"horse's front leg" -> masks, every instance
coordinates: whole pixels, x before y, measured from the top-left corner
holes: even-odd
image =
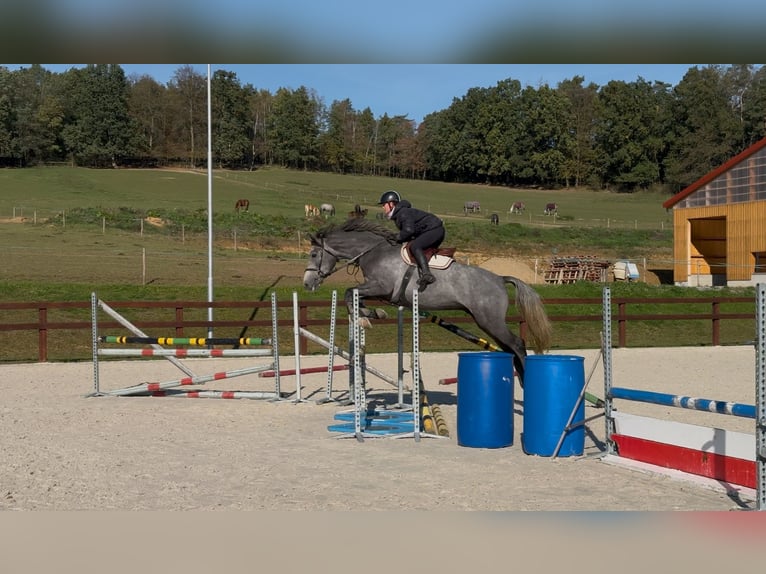
[[[389,315],[381,308],[371,309],[365,305],[364,299],[372,297],[382,297],[375,283],[365,283],[356,287],[359,294],[359,314],[362,320],[362,326],[367,327],[372,326],[368,318],[385,319]],[[345,290],[344,299],[349,315],[353,314],[353,287]]]

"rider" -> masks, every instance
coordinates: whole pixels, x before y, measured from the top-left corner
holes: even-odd
[[[382,206],[386,216],[394,222],[400,231],[397,240],[398,244],[409,241],[409,248],[417,264],[420,276],[418,284],[420,293],[430,284],[434,282],[435,278],[429,269],[424,250],[430,248],[438,248],[445,237],[445,230],[442,220],[432,213],[413,208],[410,202],[401,198],[398,192],[391,190],[384,192],[378,204]]]

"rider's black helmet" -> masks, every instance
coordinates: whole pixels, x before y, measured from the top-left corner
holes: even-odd
[[[387,190],[381,197],[377,205],[382,205],[389,202],[393,202],[398,203],[401,199],[397,191],[391,190]]]

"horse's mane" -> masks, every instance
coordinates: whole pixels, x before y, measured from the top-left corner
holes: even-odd
[[[397,240],[398,234],[390,229],[374,221],[363,218],[350,218],[341,224],[332,223],[317,231],[317,237],[323,238],[335,232],[369,232],[379,236],[385,239],[391,244],[396,244]]]

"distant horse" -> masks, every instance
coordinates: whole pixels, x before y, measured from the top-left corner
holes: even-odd
[[[242,210],[246,212],[249,210],[249,205],[250,203],[248,199],[238,199],[235,205],[235,211],[238,212]]]
[[[557,215],[558,209],[558,207],[556,203],[547,203],[544,211],[544,215]]]
[[[324,203],[320,205],[319,210],[322,215],[333,216],[335,215],[335,208],[332,204],[326,203]]]
[[[520,214],[524,212],[525,210],[525,205],[523,202],[517,201],[518,202],[514,202],[509,211],[509,214]]]
[[[536,353],[545,353],[551,346],[551,324],[541,300],[536,291],[520,279],[510,276],[499,276],[485,269],[453,261],[447,268],[431,270],[437,279],[427,290],[419,294],[419,307],[423,310],[463,310],[472,316],[478,326],[492,338],[503,351],[510,353],[522,385],[524,374],[525,358],[527,354],[525,341],[510,331],[506,324],[509,301],[506,283],[512,283],[515,288],[515,306],[526,325],[530,343]],[[380,308],[373,310],[364,305],[363,298],[380,299],[411,308],[413,291],[417,288],[418,274],[402,259],[401,246],[396,243],[397,233],[372,220],[354,218],[346,220],[342,225],[329,225],[310,235],[311,247],[303,279],[304,287],[310,291],[316,290],[324,279],[337,270],[356,264],[361,270],[365,282],[357,286],[360,298],[359,314],[369,322],[369,317],[383,319],[388,315]],[[349,312],[353,312],[353,287],[345,291],[344,299]],[[336,269],[339,260],[347,260],[347,264]]]
[[[499,225],[499,217],[497,213],[492,213],[490,217],[490,223],[494,225]]]
[[[464,214],[471,213],[481,212],[480,202],[476,201],[469,201],[464,203]]]
[[[306,218],[313,217],[318,217],[320,214],[319,208],[311,204],[305,204],[304,206],[305,216]]]
[[[368,212],[368,208],[362,209],[360,205],[356,204],[353,210],[348,213],[348,218],[365,218]]]

